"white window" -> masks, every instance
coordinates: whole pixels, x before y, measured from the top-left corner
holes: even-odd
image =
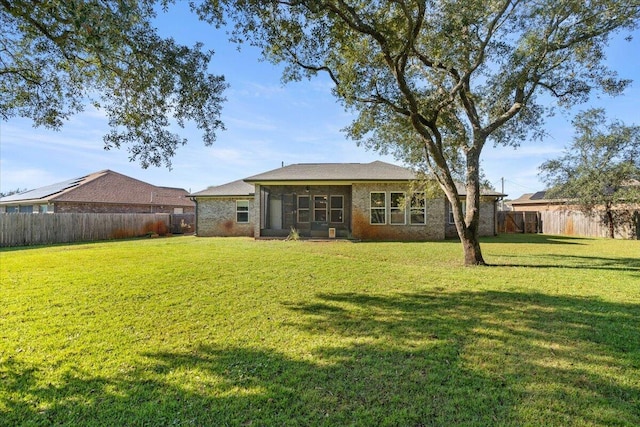
[[[184,212],[184,208],[180,207],[174,207],[173,212],[175,214],[183,214]]]
[[[340,196],[330,196],[330,222],[335,223],[344,223],[344,209],[343,196],[339,195]]]
[[[411,198],[410,213],[410,224],[426,224],[426,202],[425,193],[414,193]]]
[[[236,221],[239,223],[249,223],[249,200],[236,200]]]
[[[328,205],[327,200],[327,196],[314,196],[314,222],[327,222],[327,211]]]
[[[390,192],[390,224],[406,224],[405,204],[404,202],[405,194],[400,192]]]
[[[303,195],[305,196],[298,196],[297,220],[298,223],[308,223],[310,220],[310,213],[309,209],[310,207],[309,196]]]
[[[453,224],[455,223],[453,214],[454,208],[452,204],[449,204],[449,224]],[[466,210],[466,201],[462,201],[462,211],[464,217]]]
[[[386,224],[386,192],[370,192],[370,224]]]

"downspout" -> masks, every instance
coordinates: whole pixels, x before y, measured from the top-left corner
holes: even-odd
[[[188,198],[195,203],[195,210],[194,221],[195,223],[194,236],[198,236],[198,203],[197,198],[193,197]]]

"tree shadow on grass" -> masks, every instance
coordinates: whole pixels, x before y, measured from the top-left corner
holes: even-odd
[[[108,379],[80,371],[69,372],[54,384],[41,383],[38,367],[27,365],[11,358],[1,360],[0,373],[4,398],[0,403],[0,418],[9,424],[130,425],[327,425],[391,425],[414,426],[439,425],[640,425],[640,306],[632,304],[616,304],[600,300],[529,293],[485,292],[428,292],[417,294],[371,295],[360,293],[318,294],[313,301],[285,305],[292,315],[286,327],[315,343],[308,352],[296,352],[294,348],[274,350],[256,343],[249,345],[197,345],[183,351],[145,353],[138,365]]]
[[[508,243],[541,244],[564,245],[584,245],[591,241],[595,240],[595,238],[574,236],[562,235],[535,234],[531,233],[502,233],[497,237],[482,237],[481,240],[482,244],[501,243],[501,244]]]
[[[491,266],[508,267],[547,268],[594,270],[606,270],[619,271],[640,272],[640,258],[634,257],[614,257],[614,258],[590,256],[566,255],[557,254],[547,255],[536,255],[528,254],[526,260],[534,260],[534,263],[522,264],[518,263],[510,264],[491,264]],[[520,255],[505,254],[500,254],[499,257],[504,258],[522,259]],[[535,263],[536,259],[540,263]]]

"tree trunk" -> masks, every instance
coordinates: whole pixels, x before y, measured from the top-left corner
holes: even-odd
[[[467,227],[463,236],[460,237],[463,246],[464,256],[464,265],[469,266],[486,265],[481,252],[480,244],[478,238],[477,232],[474,232]]]
[[[485,265],[480,246],[479,238],[480,216],[480,172],[479,155],[480,149],[484,144],[484,138],[474,134],[474,143],[473,148],[469,149],[466,154],[466,210],[462,228],[457,230],[462,243],[464,252],[465,266],[480,265]]]
[[[609,238],[614,239],[615,237],[615,232],[613,219],[613,215],[610,209],[608,208],[607,207],[606,214],[608,224]]]

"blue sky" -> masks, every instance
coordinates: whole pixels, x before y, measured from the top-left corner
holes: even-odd
[[[184,4],[179,4],[157,18],[157,25],[163,35],[174,37],[179,43],[191,45],[197,41],[205,42],[205,48],[216,50],[209,69],[216,74],[223,74],[229,84],[222,115],[227,130],[218,133],[218,139],[212,147],[205,147],[195,126],[176,130],[190,140],[188,144],[180,148],[172,161],[173,169],[151,167],[143,170],[138,163],[129,161],[127,149],[104,151],[102,137],[108,130],[107,121],[101,112],[89,109],[69,120],[59,132],[33,127],[28,119],[13,119],[0,123],[0,191],[4,192],[20,188],[32,189],[106,169],[112,170],[157,185],[184,188],[193,192],[279,167],[283,164],[314,162],[368,162],[379,160],[397,163],[392,157],[379,155],[348,140],[340,130],[350,123],[350,116],[330,94],[331,83],[324,77],[283,86],[280,81],[280,68],[269,63],[259,61],[259,52],[246,46],[240,51],[227,41],[225,33],[197,20]],[[482,166],[489,181],[499,190],[504,177],[504,191],[512,198],[545,188],[538,176],[538,167],[544,161],[558,156],[572,137],[571,114],[592,107],[604,107],[609,117],[621,120],[627,124],[640,124],[640,31],[636,31],[632,42],[625,42],[622,35],[611,43],[607,52],[607,63],[623,77],[635,80],[624,96],[614,98],[595,98],[571,111],[547,120],[547,131],[550,136],[541,142],[523,141],[519,149],[487,146],[482,154]]]

